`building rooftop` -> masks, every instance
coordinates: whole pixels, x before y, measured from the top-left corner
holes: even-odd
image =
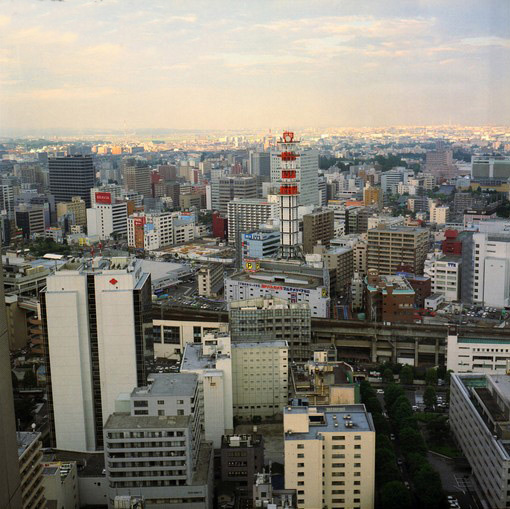
[[[186,396],[191,397],[194,395],[198,379],[196,374],[176,373],[153,373],[148,376],[149,385],[145,387],[138,387],[133,390],[131,394],[132,397],[143,397],[160,395],[163,396]]]
[[[396,233],[409,234],[413,234],[428,233],[428,230],[424,228],[409,226],[388,226],[383,223],[372,229],[368,230],[368,233],[385,232]]]
[[[25,452],[33,443],[39,439],[41,433],[35,432],[16,432],[16,436],[18,448],[18,456],[20,459]]]
[[[228,355],[204,355],[202,345],[201,343],[188,343],[185,347],[180,369],[183,371],[191,371],[203,369],[215,370],[216,366],[216,358],[228,358]],[[218,370],[218,376],[222,375],[222,371]],[[214,375],[214,372],[209,372],[208,375]]]
[[[321,433],[368,432],[375,432],[375,428],[370,414],[366,412],[364,404],[356,404],[354,405],[342,405],[309,407],[305,406],[284,407],[284,416],[290,414],[305,414],[309,416],[308,424],[309,428],[308,432],[292,432],[292,430],[285,431],[285,440],[296,440],[317,439],[317,435]]]
[[[301,273],[298,267],[292,272],[284,272],[276,270],[260,269],[255,272],[247,272],[243,271],[235,273],[229,279],[244,282],[248,282],[254,284],[274,284],[278,286],[289,286],[308,289],[314,289],[324,284],[323,277],[315,276],[309,274]]]
[[[284,340],[273,340],[251,341],[245,341],[241,340],[239,341],[234,341],[232,344],[232,348],[266,348],[270,347],[277,348],[288,348],[288,343]]]
[[[178,416],[133,416],[128,413],[115,413],[110,415],[104,427],[105,430],[115,430],[148,429],[177,428],[187,428],[192,417],[188,415]]]

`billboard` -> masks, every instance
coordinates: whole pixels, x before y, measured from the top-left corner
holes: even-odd
[[[144,248],[145,217],[135,217],[133,219],[134,233],[134,237],[135,247],[142,249]]]
[[[95,202],[99,204],[110,204],[112,203],[111,194],[110,192],[96,192],[95,195]]]

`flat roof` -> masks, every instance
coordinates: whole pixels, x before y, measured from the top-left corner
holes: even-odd
[[[20,458],[30,446],[33,443],[40,437],[40,433],[36,432],[17,432],[16,435],[18,450],[18,457]]]
[[[184,371],[202,369],[216,370],[216,358],[228,358],[228,355],[218,355],[214,357],[203,355],[202,343],[188,343],[185,347],[180,369]],[[222,372],[218,370],[218,376]]]
[[[136,397],[146,397],[158,395],[165,396],[186,396],[191,397],[194,395],[198,379],[196,374],[176,373],[156,373],[148,375],[148,380],[152,382],[148,387],[137,387],[132,391],[131,396]]]
[[[239,340],[241,341],[236,341],[232,342],[232,347],[239,348],[255,348],[259,347],[260,348],[265,347],[284,348],[288,348],[288,343],[284,340],[278,340],[270,341],[272,340],[256,341],[245,341]]]
[[[115,413],[110,415],[104,427],[105,430],[124,429],[150,429],[173,428],[184,428],[188,427],[191,416],[187,415],[183,416],[133,416],[128,413]]]
[[[283,272],[274,270],[260,269],[255,272],[240,272],[232,274],[229,279],[236,281],[248,282],[254,284],[273,284],[301,288],[314,289],[324,284],[323,278],[307,274],[301,273],[297,270],[294,272]],[[287,279],[282,281],[282,278]]]
[[[156,281],[159,279],[167,277],[172,276],[176,279],[181,275],[185,274],[189,274],[191,272],[190,268],[183,264],[170,262],[156,261],[141,260],[142,271],[145,273],[150,273],[152,281]]]
[[[371,416],[367,411],[363,404],[353,404],[355,405],[315,406],[306,407],[300,406],[284,407],[284,414],[307,414],[314,415],[319,414],[324,417],[324,421],[316,421],[310,422],[309,432],[305,433],[285,433],[285,440],[296,440],[317,439],[317,433],[338,433],[375,432],[375,428]],[[352,427],[346,427],[345,423],[349,421],[352,422]]]

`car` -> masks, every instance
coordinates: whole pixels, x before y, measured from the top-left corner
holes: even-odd
[[[407,489],[410,490],[410,485],[408,481],[404,481],[404,484]]]
[[[382,389],[377,389],[377,394],[384,394],[384,390]]]
[[[390,438],[391,440],[395,440],[395,435],[394,434],[390,434]]]
[[[412,408],[413,411],[418,411],[419,409],[420,408],[416,405],[413,405]]]
[[[397,461],[397,463],[399,466],[403,465],[403,460],[399,458]]]

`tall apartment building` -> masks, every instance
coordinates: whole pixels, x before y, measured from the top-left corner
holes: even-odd
[[[0,257],[0,507],[8,509],[22,509],[22,504],[20,482],[20,472],[18,466],[18,452],[16,436],[16,426],[13,397],[8,334],[8,328],[6,312],[2,262]]]
[[[345,295],[350,285],[354,272],[354,251],[352,247],[345,247],[335,246],[327,249],[322,246],[316,246],[313,251],[314,254],[320,254],[326,268],[330,271],[331,279],[334,280],[334,286],[335,290],[338,295]]]
[[[23,509],[45,509],[47,505],[44,493],[43,478],[42,453],[41,448],[42,446],[40,433],[32,432],[16,432],[19,460],[19,469],[21,480],[21,485],[22,505]]]
[[[45,229],[45,221],[44,208],[40,206],[21,204],[15,207],[15,221],[17,228],[21,229],[23,233],[23,237],[26,239],[31,239],[35,233],[44,233]]]
[[[351,509],[374,509],[375,461],[375,430],[371,415],[367,413],[364,405],[353,405],[305,407],[284,407],[284,424],[285,488],[297,490],[297,505],[298,509],[347,507]]]
[[[388,228],[381,224],[378,228],[372,229],[367,232],[367,269],[377,269],[380,274],[394,274],[400,269],[405,268],[405,271],[421,275],[423,274],[424,264],[428,252],[429,244],[429,231],[426,229],[411,227],[404,227]]]
[[[230,336],[226,333],[210,332],[202,336],[200,343],[188,343],[185,347],[180,367],[180,373],[191,373],[198,376],[203,407],[203,424],[205,440],[212,441],[214,448],[220,448],[222,443],[222,436],[233,432],[233,400],[231,347]]]
[[[79,196],[85,201],[87,208],[91,206],[90,189],[94,187],[95,183],[95,171],[93,161],[90,156],[83,156],[74,156],[51,158],[48,160],[49,166],[49,180],[50,192],[54,197],[56,202],[71,202],[73,196]]]
[[[312,253],[314,247],[319,243],[329,248],[330,241],[334,236],[334,214],[333,210],[324,208],[317,210],[310,214],[303,215],[303,249],[304,253]]]
[[[288,402],[288,375],[289,371],[288,362],[288,345],[286,341],[278,340],[270,341],[241,341],[232,343],[232,379],[233,395],[232,399],[234,416],[243,419],[252,420],[254,416],[269,417],[281,413],[283,406]]]
[[[445,146],[443,142],[437,142],[435,150],[426,152],[425,170],[429,173],[435,176],[447,176],[451,174],[454,169],[453,160],[453,151]]]
[[[237,198],[240,199],[257,199],[257,181],[255,177],[244,175],[226,175],[228,176],[223,176],[218,179],[217,194],[217,206],[214,208],[219,211],[221,215],[227,215],[228,203]],[[213,202],[215,201],[213,197]]]
[[[449,417],[450,427],[456,441],[470,465],[475,483],[475,489],[484,506],[496,509],[504,509],[510,505],[510,493],[508,488],[510,481],[510,433],[508,427],[510,408],[510,379],[509,375],[461,374],[452,373],[450,389],[450,408]]]
[[[5,213],[10,220],[14,217],[14,191],[12,185],[2,183],[0,186],[0,212]]]
[[[309,359],[310,353],[311,331],[311,314],[309,306],[304,303],[292,303],[284,299],[273,297],[271,298],[254,298],[231,302],[229,306],[229,320],[232,339],[236,341],[250,341],[264,339],[272,339],[283,340],[287,342],[289,349],[288,356],[292,362],[303,362]]]
[[[262,199],[236,199],[229,202],[227,208],[228,230],[228,236],[229,242],[236,245],[239,241],[241,234],[259,229],[260,225],[265,223],[272,219],[279,217],[279,206],[278,202],[272,202]]]
[[[429,200],[429,209],[430,223],[434,224],[443,225],[447,223],[449,218],[450,212],[450,207],[445,205],[439,205],[433,200]]]
[[[146,507],[178,507],[184,509],[212,509],[212,463],[213,457],[211,444],[203,441],[201,397],[197,374],[173,374],[157,374],[149,376],[148,385],[134,389],[128,399],[118,400],[117,411],[109,416],[104,426],[105,460],[106,479],[108,486],[108,508],[113,509],[116,497],[136,494],[144,499]]]
[[[103,425],[108,415],[114,411],[116,398],[120,393],[145,384],[147,363],[153,359],[151,281],[150,274],[143,273],[140,260],[119,257],[110,259],[100,258],[83,262],[69,262],[47,279],[47,288],[40,293],[46,360],[46,368],[52,439],[58,449],[81,451],[94,451],[102,448]]]
[[[381,187],[375,187],[368,185],[366,185],[363,190],[363,202],[365,206],[369,206],[374,205],[381,209],[383,201],[383,193]]]
[[[316,150],[296,150],[297,157],[296,162],[296,178],[298,185],[299,194],[298,201],[298,205],[311,205],[320,206],[320,200],[318,180],[319,164],[319,152]],[[281,180],[281,159],[279,151],[271,151],[271,182],[279,184]]]
[[[57,219],[59,222],[63,221],[66,216],[71,219],[72,224],[83,226],[87,226],[86,202],[80,197],[76,196],[71,198],[71,202],[63,202],[57,203]]]
[[[223,282],[224,272],[224,265],[221,263],[208,263],[200,268],[198,272],[198,292],[200,296],[209,297],[217,297],[222,293],[224,281]]]
[[[495,232],[485,231],[473,234],[474,251],[473,254],[474,269],[473,280],[473,301],[484,306],[492,306],[500,308],[510,305],[510,233],[506,231]]]
[[[151,179],[151,175],[152,171],[149,165],[144,161],[142,161],[130,158],[123,162],[123,167],[122,171],[125,191],[133,191],[144,196],[144,198],[148,198],[152,196]]]

